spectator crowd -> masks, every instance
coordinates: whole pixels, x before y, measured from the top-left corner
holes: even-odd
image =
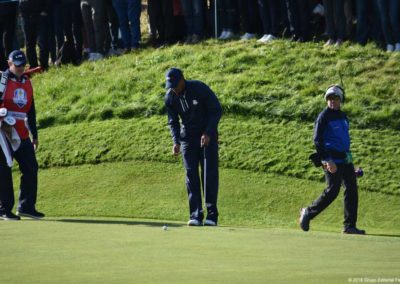
[[[400,51],[400,0],[149,0],[145,1],[137,0],[0,0],[0,70],[7,69],[7,56],[13,50],[25,47],[29,66],[33,68],[39,66],[45,71],[51,64],[71,63],[78,64],[84,60],[96,61],[108,56],[120,55],[137,49],[145,45],[141,40],[141,14],[147,11],[149,38],[148,44],[158,47],[183,42],[187,44],[194,44],[209,37],[214,37],[216,33],[219,40],[239,39],[244,41],[254,39],[261,43],[266,43],[282,38],[300,42],[326,40],[325,45],[339,46],[345,41],[351,41],[363,45],[370,41],[375,42],[389,52]]]

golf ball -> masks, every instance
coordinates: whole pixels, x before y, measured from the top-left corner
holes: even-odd
[[[165,224],[163,227],[163,230],[167,230],[168,228]]]

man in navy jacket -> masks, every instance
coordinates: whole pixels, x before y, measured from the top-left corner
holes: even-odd
[[[327,90],[324,97],[327,103],[327,107],[319,115],[315,123],[314,134],[314,143],[324,169],[327,187],[320,196],[309,207],[300,209],[300,227],[305,231],[309,231],[309,222],[320,213],[334,201],[338,195],[341,184],[344,183],[344,226],[343,233],[352,234],[365,234],[365,231],[356,228],[358,204],[358,196],[356,176],[351,154],[350,148],[349,122],[345,113],[339,109],[344,100],[344,89],[338,85],[332,85]]]
[[[166,90],[165,103],[168,115],[168,121],[174,145],[172,151],[174,155],[178,155],[182,152],[184,166],[186,170],[186,184],[189,201],[190,218],[188,222],[188,226],[201,226],[203,223],[204,213],[202,205],[202,197],[201,193],[199,171],[198,169],[200,164],[204,176],[204,153],[206,156],[206,182],[205,189],[207,215],[204,225],[212,226],[216,226],[218,222],[218,214],[217,203],[219,176],[218,171],[218,124],[222,114],[222,110],[219,102],[216,96],[210,88],[205,84],[199,81],[185,79],[181,70],[176,68],[170,68],[166,74]]]

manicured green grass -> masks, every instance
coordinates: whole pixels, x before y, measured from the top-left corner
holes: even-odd
[[[184,182],[184,171],[180,164],[149,162],[128,162],[126,163],[106,163],[63,168],[54,168],[40,171],[38,207],[50,216],[75,216],[145,218],[162,220],[187,221],[189,217],[187,197]],[[219,199],[220,221],[221,225],[238,226],[249,226],[283,228],[298,228],[297,222],[299,209],[311,203],[322,191],[325,185],[321,182],[316,182],[267,174],[238,170],[222,169],[220,175],[220,188]],[[379,234],[400,234],[400,214],[397,196],[360,191],[359,225],[370,233]],[[343,214],[343,199],[341,193],[337,200],[322,214],[311,223],[312,230],[340,232],[342,228]]]
[[[317,232],[305,233],[293,230],[241,228],[235,227],[201,228],[189,228],[180,223],[169,223],[169,229],[165,231],[161,228],[164,222],[144,220],[97,218],[53,218],[42,221],[0,222],[1,238],[0,271],[3,283],[172,283],[348,283],[348,278],[398,278],[398,268],[400,264],[398,256],[400,241],[399,237],[345,236],[340,234]]]

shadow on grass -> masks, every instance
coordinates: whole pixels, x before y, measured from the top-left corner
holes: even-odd
[[[149,221],[135,221],[113,220],[100,220],[92,219],[94,220],[88,219],[58,219],[57,222],[77,223],[88,224],[106,224],[127,225],[141,225],[153,227],[158,227],[166,225],[170,227],[182,227],[187,225],[181,223],[167,222],[153,221],[155,222]]]
[[[400,238],[400,234],[367,234],[369,233],[365,234],[369,236],[385,237],[393,237]]]

